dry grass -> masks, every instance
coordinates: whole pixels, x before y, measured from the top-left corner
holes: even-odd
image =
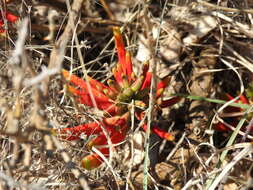
[[[80,0],[66,1],[24,1],[14,0],[6,4],[1,0],[0,15],[6,9],[21,17],[17,24],[9,27],[8,34],[0,37],[0,142],[1,149],[0,158],[0,189],[141,189],[248,189],[252,188],[252,146],[251,142],[252,109],[250,104],[241,114],[240,121],[228,132],[216,132],[213,127],[217,121],[224,120],[224,109],[234,101],[223,102],[218,100],[225,93],[229,93],[235,97],[243,94],[253,80],[252,74],[253,68],[252,24],[253,2],[249,0],[231,0],[206,2],[201,0],[191,2],[182,0],[152,1],[145,3],[141,1],[84,1]],[[116,60],[111,28],[116,25],[121,27],[128,50],[132,52],[135,71],[140,70],[140,62],[148,58],[151,63],[151,70],[157,76],[153,78],[152,86],[155,90],[156,80],[169,74],[173,78],[166,92],[167,97],[179,93],[185,97],[181,102],[160,114],[149,112],[147,116],[149,123],[156,121],[165,129],[177,135],[174,143],[159,139],[148,132],[144,133],[133,123],[128,137],[98,170],[87,171],[80,167],[80,159],[90,153],[84,148],[87,141],[85,137],[80,141],[76,142],[61,141],[50,132],[52,128],[62,128],[88,122],[101,117],[98,111],[79,104],[64,92],[64,81],[60,75],[61,67],[70,70],[84,78],[89,75],[103,82],[112,76],[111,70]],[[154,105],[153,98],[150,98],[149,111]],[[249,128],[245,131],[241,128]],[[135,156],[130,152],[135,152]]]

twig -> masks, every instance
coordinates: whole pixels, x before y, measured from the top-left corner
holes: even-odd
[[[56,69],[59,71],[60,71],[62,63],[63,62],[66,49],[68,43],[72,36],[75,29],[75,26],[77,22],[78,18],[78,14],[81,8],[83,1],[84,0],[74,0],[72,6],[71,10],[69,10],[69,18],[67,24],[63,33],[59,39],[57,41],[50,55],[50,58],[48,68],[51,69],[55,68]],[[48,76],[44,83],[44,93],[47,97],[48,95],[48,86],[50,78]]]
[[[244,118],[241,119],[237,126],[235,131],[232,134],[229,140],[226,145],[226,147],[227,147],[231,146],[234,142],[236,138],[236,137],[244,123],[246,119],[245,117],[249,111],[250,112],[252,110],[252,106],[251,108],[249,108],[245,114]],[[228,153],[228,150],[224,150],[221,154],[219,162],[217,165],[217,169],[218,168],[221,166],[225,159]],[[209,179],[206,183],[206,187],[204,188],[208,189],[212,186],[213,183],[216,179],[214,175],[213,178]],[[216,182],[217,184],[217,181]]]
[[[249,123],[246,128],[246,130],[241,141],[241,142],[245,142],[246,140],[250,135],[249,135],[252,129],[253,125],[253,119],[252,117]]]
[[[155,102],[157,81],[156,78],[156,63],[155,59],[156,57],[156,53],[157,53],[154,47],[156,47],[152,36],[152,27],[147,14],[148,14],[148,3],[143,3],[144,11],[144,21],[146,30],[146,34],[148,41],[148,47],[151,53],[150,66],[152,74],[150,90],[149,95],[149,104],[147,116],[147,128],[146,133],[144,147],[145,145],[145,154],[144,165],[144,169],[143,186],[144,190],[147,190],[148,184],[148,176],[149,150],[149,146],[150,146],[149,142],[150,140],[151,124],[153,120],[154,115],[153,110]]]
[[[228,22],[243,33],[247,36],[251,38],[253,38],[253,31],[250,26],[249,26],[245,24],[240,23],[236,21],[235,21],[232,19],[219,12],[214,11],[214,12],[211,13],[213,16],[218,17],[221,19],[222,19]]]
[[[127,175],[127,179],[126,190],[128,190],[128,183],[131,188],[132,189],[134,190],[134,188],[133,184],[131,180],[131,176],[134,160],[134,155],[135,157],[134,152],[135,154],[134,146],[134,142],[132,133],[129,134],[130,143],[129,147],[129,151],[131,155],[131,157],[129,163],[129,169]],[[130,131],[134,131],[135,119],[135,111],[134,102],[132,99],[131,106],[131,127]]]
[[[203,5],[208,7],[209,8],[216,10],[219,10],[228,12],[243,13],[248,13],[253,14],[253,10],[251,9],[240,9],[232,8],[224,7],[212,4],[202,0],[198,0],[197,2]]]
[[[100,0],[100,2],[102,5],[107,14],[111,20],[115,20],[115,18],[110,9],[106,2],[106,0]]]
[[[165,160],[168,162],[176,152],[181,144],[182,144],[186,135],[186,132],[184,132],[179,140],[176,145],[170,153],[166,158]]]
[[[69,156],[66,151],[56,137],[52,136],[51,137],[51,138],[54,143],[54,144],[56,147],[61,153],[61,155],[65,163],[69,165],[70,167],[71,172],[73,173],[76,179],[78,179],[81,186],[83,190],[90,190],[89,186],[88,185],[87,181],[84,175],[83,176],[79,170],[78,170],[73,162],[71,162],[71,158]]]
[[[11,162],[10,162],[12,166],[15,166],[18,159],[20,143],[26,143],[28,144],[23,145],[25,151],[24,156],[23,162],[23,166],[28,167],[31,161],[31,145],[28,143],[30,139],[29,135],[32,130],[30,127],[30,131],[26,130],[25,133],[21,130],[19,126],[22,113],[21,105],[20,100],[20,93],[23,86],[24,73],[27,63],[24,48],[27,35],[28,23],[28,18],[24,18],[21,23],[20,28],[18,34],[18,38],[15,44],[15,48],[9,61],[10,66],[11,64],[13,74],[12,78],[13,84],[15,88],[16,94],[16,99],[14,109],[9,111],[8,116],[7,122],[8,124],[5,133],[10,136],[14,136],[14,143],[13,156]]]
[[[245,156],[251,152],[252,152],[253,148],[252,149],[252,144],[249,144],[249,145],[245,147],[242,151],[235,156],[232,161],[227,164],[223,169],[221,173],[217,176],[212,184],[209,188],[209,190],[214,190],[223,178],[227,175],[228,175],[229,170],[231,170],[233,166],[237,163]]]

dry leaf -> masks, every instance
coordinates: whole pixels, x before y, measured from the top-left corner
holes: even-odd
[[[136,59],[141,62],[145,62],[151,59],[151,56],[150,51],[147,46],[147,43],[148,45],[147,39],[145,39],[144,35],[139,35],[139,39],[140,39],[138,42],[138,48],[137,52]]]
[[[129,165],[130,164],[132,165],[130,166],[135,166],[139,164],[143,161],[144,155],[144,151],[143,146],[145,139],[143,132],[139,131],[134,134],[132,138],[133,142],[133,152],[131,152],[131,145],[127,146],[126,146],[125,150],[125,154],[124,161],[125,165]],[[133,160],[132,163],[131,163],[131,159],[133,156]]]
[[[162,27],[165,34],[166,35],[162,35],[162,39],[163,38],[160,43],[160,51],[161,55],[165,58],[165,60],[170,62],[175,63],[179,60],[179,57],[181,53],[182,48],[181,37],[180,33],[171,25],[167,22],[162,25]]]
[[[235,183],[228,183],[230,184],[225,184],[223,189],[226,190],[237,190],[238,189],[238,185]]]
[[[212,30],[216,27],[217,23],[215,18],[211,16],[210,16],[202,15],[204,16],[196,17],[193,20],[192,18],[191,24],[193,27],[193,29],[189,31],[190,34],[186,37],[183,40],[184,44],[186,45],[190,45],[196,43],[203,37],[206,35]]]

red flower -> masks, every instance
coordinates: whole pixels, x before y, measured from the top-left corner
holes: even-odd
[[[15,23],[18,19],[18,17],[8,12],[5,12],[3,17],[3,15],[0,15],[0,34],[5,32],[5,29],[4,24],[5,24],[4,20],[6,19],[7,24],[10,23]]]
[[[88,148],[95,146],[108,145],[108,140],[102,129],[106,130],[110,139],[113,144],[117,144],[125,139],[129,126],[130,115],[129,108],[130,103],[133,101],[137,109],[135,114],[138,121],[144,119],[144,110],[148,107],[149,97],[149,93],[152,75],[149,71],[149,64],[145,62],[141,76],[137,76],[133,71],[130,53],[125,50],[123,39],[119,27],[114,27],[113,32],[118,55],[119,62],[112,70],[115,80],[110,79],[107,81],[108,85],[103,84],[96,80],[89,77],[83,80],[65,70],[62,72],[64,78],[68,81],[67,90],[76,96],[77,101],[91,107],[96,107],[105,112],[105,117],[99,122],[94,122],[60,130],[59,134],[64,135],[61,139],[74,140],[79,139],[81,134],[89,136],[93,134],[98,136],[88,142]],[[170,77],[166,77],[158,83],[156,96],[157,100],[156,109],[160,109],[167,106],[170,106],[178,102],[181,99],[177,97],[167,100],[162,99],[163,92],[170,81]],[[82,159],[82,166],[87,169],[92,169],[97,167],[102,163],[102,159],[96,154],[92,154]],[[173,135],[162,130],[156,126],[153,126],[151,131],[162,138],[172,141],[175,139]],[[106,158],[109,154],[109,149],[108,148],[98,148]],[[145,122],[142,127],[145,131],[147,127]]]
[[[219,122],[218,123],[214,125],[214,129],[218,131],[223,131],[223,132],[232,130],[227,126],[226,125],[225,123]],[[243,111],[242,109],[237,107],[232,107],[231,106],[227,107],[224,111],[226,113],[232,113],[230,114],[235,113],[241,112]],[[247,98],[243,95],[243,94],[239,96],[239,100],[236,100],[235,103],[249,104],[249,102]],[[239,120],[238,116],[236,117],[231,116],[229,119],[231,119],[228,122],[230,125],[235,126],[238,124],[238,120]],[[224,97],[228,100],[232,100],[235,98],[233,97],[229,94],[225,94],[226,97]]]

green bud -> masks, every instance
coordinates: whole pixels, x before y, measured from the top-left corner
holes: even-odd
[[[143,83],[144,78],[145,77],[141,76],[131,85],[131,88],[133,92],[137,92],[141,87]]]

